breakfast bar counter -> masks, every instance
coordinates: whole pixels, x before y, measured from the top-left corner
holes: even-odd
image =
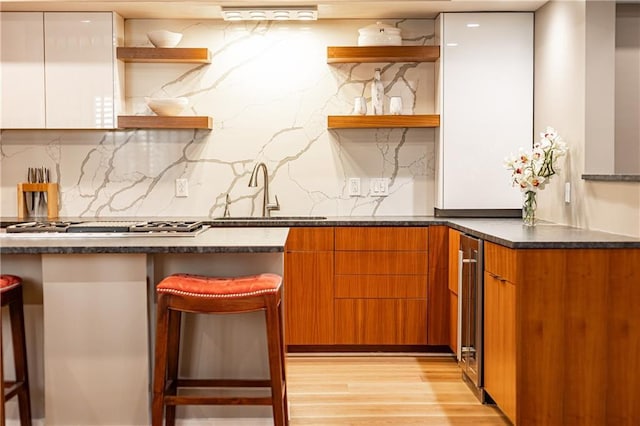
[[[0,233],[0,259],[2,272],[21,276],[25,285],[25,313],[28,325],[27,348],[31,377],[34,418],[45,418],[46,425],[99,425],[112,424],[149,425],[149,395],[155,331],[155,285],[166,276],[178,272],[207,275],[234,276],[267,272],[284,274],[284,250],[288,228],[209,228],[195,236],[132,236],[128,234],[16,234]],[[238,315],[190,315],[185,319],[180,371],[183,376],[269,378],[263,312]],[[270,417],[270,407],[204,407],[188,407],[178,415],[190,417]],[[8,415],[15,408],[8,405]]]
[[[224,227],[226,228],[210,228],[196,235],[180,236],[168,236],[164,234],[137,235],[130,233],[12,233],[0,232],[0,254],[80,254],[111,253],[146,254],[169,253],[236,253],[283,252],[288,232],[287,228],[244,227],[240,228]]]

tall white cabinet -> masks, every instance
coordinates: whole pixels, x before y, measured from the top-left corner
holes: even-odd
[[[518,189],[511,186],[509,173],[504,166],[504,158],[522,148],[531,148],[533,136],[533,13],[492,13],[442,13],[436,20],[436,39],[442,50],[437,66],[436,91],[441,123],[438,131],[436,173],[436,207],[442,214],[453,213],[458,210],[488,210],[521,209],[521,195]]]
[[[122,108],[123,83],[121,79],[123,65],[117,61],[115,53],[117,45],[122,43],[124,35],[124,21],[119,15],[109,12],[4,12],[0,13],[2,32],[2,54],[0,58],[0,70],[2,82],[0,128],[98,129],[115,128],[117,114]]]

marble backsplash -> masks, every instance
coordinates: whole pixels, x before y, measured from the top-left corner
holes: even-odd
[[[262,199],[261,177],[258,188],[248,188],[249,177],[256,162],[265,162],[269,169],[271,195],[277,195],[282,207],[278,215],[382,216],[391,215],[431,215],[434,209],[434,129],[399,129],[327,130],[327,115],[351,114],[355,96],[365,96],[370,106],[370,87],[376,66],[382,69],[386,109],[391,96],[402,96],[405,113],[434,113],[434,63],[326,64],[326,46],[357,45],[358,29],[374,22],[363,20],[332,20],[312,22],[227,23],[223,21],[143,20],[134,19],[125,21],[126,46],[150,46],[145,32],[158,28],[185,33],[180,47],[209,47],[213,61],[208,65],[126,63],[125,71],[127,113],[151,114],[144,102],[144,96],[188,96],[190,105],[185,115],[210,115],[214,121],[214,130],[126,130],[104,131],[60,130],[5,130],[0,133],[1,173],[0,216],[16,215],[16,183],[26,180],[27,167],[50,167],[53,181],[60,184],[60,216],[95,217],[138,216],[222,216],[226,193],[230,194],[232,216],[260,215]],[[434,20],[387,20],[403,30],[403,44],[434,45]],[[389,196],[370,197],[369,185],[372,178],[389,178]],[[349,197],[346,185],[349,177],[361,177],[362,197]],[[175,198],[175,179],[187,178],[189,197]]]

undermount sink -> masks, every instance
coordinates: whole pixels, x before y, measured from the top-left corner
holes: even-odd
[[[325,220],[328,218],[323,216],[284,216],[262,217],[255,217],[220,217],[214,218],[214,220],[227,221],[312,221]]]

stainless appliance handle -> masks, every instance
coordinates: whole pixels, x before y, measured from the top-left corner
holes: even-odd
[[[477,259],[473,258],[474,259],[464,259],[463,258],[462,263],[477,263]]]
[[[462,340],[462,301],[463,295],[462,291],[463,281],[463,264],[465,261],[464,257],[464,253],[462,250],[458,250],[458,309],[457,316],[458,320],[457,325],[457,348],[456,355],[458,362],[461,360]]]

